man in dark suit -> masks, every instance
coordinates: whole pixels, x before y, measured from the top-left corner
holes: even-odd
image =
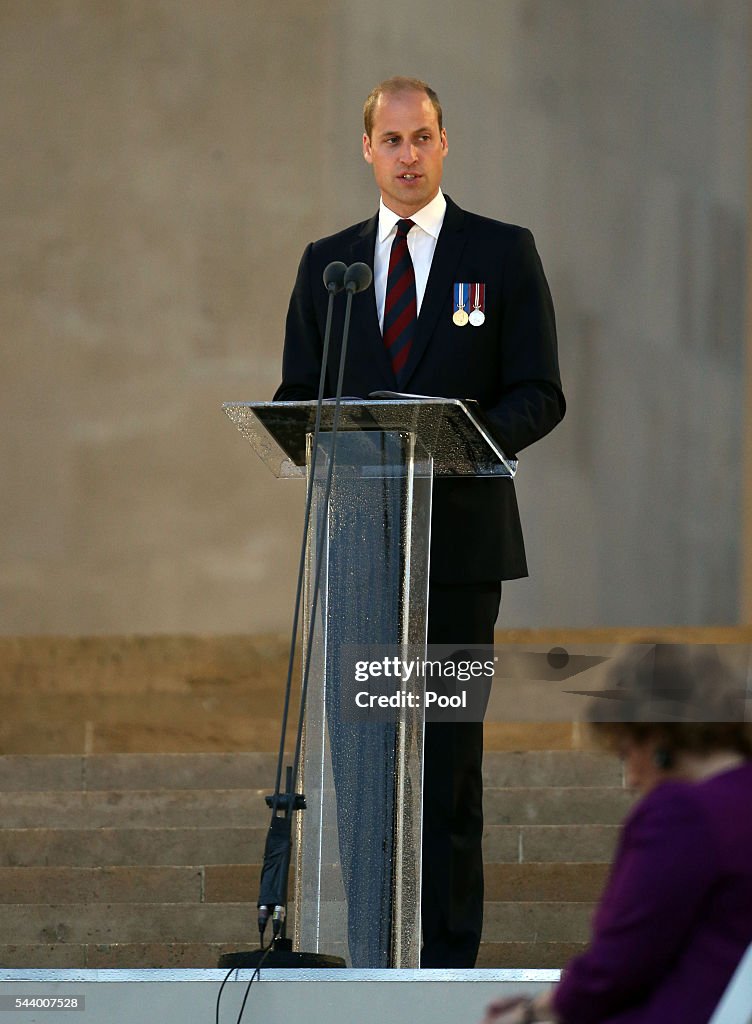
[[[463,211],[440,191],[442,168],[449,147],[436,92],[418,79],[393,78],[376,87],[365,103],[363,149],[381,193],[380,211],[371,219],[307,246],[301,261],[287,317],[282,381],[275,400],[313,399],[318,391],[327,300],[321,274],[330,261],[365,262],[374,270],[374,288],[354,300],[343,394],[365,398],[376,389],[479,401],[505,454],[512,456],[550,431],[562,418],[565,407],[559,375],[553,305],[530,231]],[[473,967],[482,928],[482,723],[428,723],[425,736],[422,907],[423,967]],[[431,533],[428,642],[468,647],[492,643],[503,581],[528,575],[513,481],[501,478],[463,479],[442,478],[435,481]],[[334,395],[345,302],[336,303],[327,373],[326,396]]]

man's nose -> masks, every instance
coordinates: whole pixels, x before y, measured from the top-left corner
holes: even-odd
[[[408,142],[402,149],[400,156],[401,161],[406,164],[413,164],[417,159],[417,150],[414,144]]]

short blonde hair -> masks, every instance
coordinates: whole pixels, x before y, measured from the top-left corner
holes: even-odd
[[[442,108],[436,93],[427,83],[419,79],[402,76],[393,76],[377,85],[368,96],[363,107],[364,129],[369,140],[372,132],[375,106],[382,95],[395,95],[409,91],[423,92],[427,95],[433,106],[437,116],[439,131],[443,130],[443,115]]]

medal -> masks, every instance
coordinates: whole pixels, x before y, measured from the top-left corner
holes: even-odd
[[[454,288],[454,302],[455,310],[452,318],[455,325],[462,327],[468,323],[469,317],[465,308],[467,301],[465,290],[465,284],[461,283],[455,283]]]
[[[485,284],[481,283],[475,283],[470,286],[472,291],[472,303],[473,307],[468,319],[470,324],[475,327],[480,326],[485,322],[485,314],[483,310],[485,303]]]

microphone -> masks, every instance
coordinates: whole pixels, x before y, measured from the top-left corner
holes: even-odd
[[[271,823],[267,834],[261,873],[257,920],[262,950],[264,933],[270,916],[272,920],[274,942],[285,939],[285,913],[292,842],[291,837],[292,814],[299,807],[294,792],[296,777],[291,768],[287,769],[286,793],[281,792],[281,780],[290,705],[293,668],[301,606],[305,563],[308,550],[308,540],[314,483],[318,456],[323,396],[325,389],[335,295],[343,290],[348,267],[341,261],[333,261],[325,267],[322,277],[328,296],[311,457],[308,477],[303,535],[301,547],[290,650],[274,793],[268,802],[272,810]],[[347,302],[352,302],[352,293],[348,292]],[[278,815],[278,809],[283,809],[283,815]]]
[[[247,957],[263,956],[263,938],[270,916],[272,920],[274,946],[287,941],[285,932],[288,883],[292,848],[291,831],[293,811],[306,806],[304,802],[298,803],[297,786],[297,772],[300,759],[303,725],[312,654],[312,644],[315,631],[310,629],[303,664],[303,677],[293,766],[288,768],[285,794],[281,793],[281,777],[290,704],[293,666],[301,604],[305,562],[307,556],[313,491],[319,447],[322,405],[326,382],[326,375],[335,295],[344,289],[347,293],[342,343],[331,433],[331,441],[323,507],[327,509],[331,492],[351,311],[353,295],[370,287],[373,272],[365,263],[355,263],[348,267],[339,260],[327,265],[323,273],[323,282],[328,293],[327,310],[318,393],[306,498],[305,521],[301,548],[288,670],[274,794],[267,801],[272,810],[272,818],[266,840],[257,906],[257,920],[262,950]],[[312,600],[311,621],[316,618],[324,545],[327,535],[327,512],[322,523],[318,523],[316,540],[317,558]]]
[[[331,429],[331,444],[327,474],[322,505],[325,511],[323,523],[319,525],[315,576],[311,601],[311,621],[315,620],[323,555],[323,546],[326,535],[327,511],[332,485],[332,476],[335,460],[343,385],[350,326],[351,311],[354,294],[368,288],[372,280],[372,272],[369,266],[361,262],[356,262],[347,267],[344,276],[344,287],[346,298],[342,339]],[[291,792],[294,793],[301,750],[301,744],[314,630],[310,629],[303,664],[303,680],[299,708],[299,718],[295,754],[293,759]],[[313,480],[313,468],[318,442],[318,420],[314,439],[312,465],[309,475],[309,488]],[[323,391],[323,383],[319,395],[319,407]],[[327,319],[327,333],[332,324]],[[299,582],[302,578],[302,558]],[[333,301],[330,293],[330,308]]]
[[[344,288],[350,294],[354,294],[362,291],[370,286],[372,279],[372,272],[369,266],[361,262],[356,262],[349,266],[344,276]]]
[[[344,286],[344,278],[348,267],[341,261],[334,261],[327,265],[323,273],[323,281],[326,288],[331,294],[336,294],[342,290]]]

